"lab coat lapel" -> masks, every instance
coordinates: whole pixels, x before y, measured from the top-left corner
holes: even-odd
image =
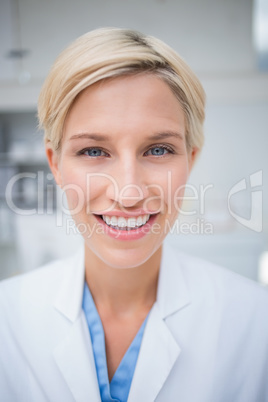
[[[137,364],[132,383],[129,395],[128,402],[144,401],[149,402],[154,401],[160,391],[180,353],[180,348],[175,341],[172,335],[161,317],[157,304],[155,304],[152,309],[146,326]]]
[[[158,286],[157,299],[151,311],[147,322],[131,387],[128,402],[144,401],[149,402],[154,401],[161,390],[181,352],[181,348],[175,339],[167,324],[167,320],[171,320],[174,315],[179,314],[181,310],[190,304],[190,299],[188,290],[185,281],[182,268],[176,260],[176,256],[171,248],[166,244],[163,249],[163,253]]]
[[[84,315],[82,313],[78,320],[73,325],[67,337],[54,351],[54,357],[59,368],[65,380],[73,395],[76,402],[84,402],[88,401],[97,402],[101,401],[95,366],[94,358],[90,341],[88,334],[88,330]]]
[[[92,347],[85,317],[82,308],[82,300],[83,294],[85,273],[84,262],[84,250],[80,250],[74,257],[65,263],[63,281],[54,304],[57,311],[64,317],[66,329],[65,335],[54,351],[54,357],[60,371],[72,393],[76,402],[85,402],[89,400],[93,402],[100,402],[100,396]]]

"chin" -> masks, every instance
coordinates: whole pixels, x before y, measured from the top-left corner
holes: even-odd
[[[161,246],[161,243],[160,245],[153,247],[149,249],[146,247],[135,248],[115,249],[105,249],[107,250],[99,249],[94,249],[88,245],[87,246],[91,255],[92,254],[100,261],[102,261],[105,265],[115,269],[127,269],[136,268],[142,265],[148,261]]]

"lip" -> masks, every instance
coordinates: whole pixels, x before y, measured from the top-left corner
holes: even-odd
[[[126,241],[131,241],[140,239],[147,235],[149,233],[152,226],[158,215],[156,212],[155,214],[151,215],[149,219],[146,224],[141,227],[134,229],[129,230],[124,230],[114,229],[106,224],[101,217],[101,215],[94,215],[98,222],[98,223],[102,225],[104,229],[104,233],[117,240]],[[126,215],[127,214],[119,215],[113,214],[109,214],[109,216],[115,216],[130,217],[130,214]],[[132,217],[135,216],[140,216],[138,215],[131,215]]]

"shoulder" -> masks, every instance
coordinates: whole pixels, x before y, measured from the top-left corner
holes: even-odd
[[[1,320],[7,320],[11,325],[14,320],[14,323],[23,317],[36,317],[43,312],[47,311],[52,308],[53,303],[65,278],[68,271],[76,264],[72,263],[76,260],[77,253],[74,256],[64,259],[54,261],[36,269],[30,272],[7,279],[0,282],[0,300]]]
[[[267,289],[255,281],[253,280],[238,274],[220,265],[198,258],[181,253],[178,256],[178,261],[182,268],[185,274],[191,282],[201,285],[215,286],[217,289],[222,288],[228,288],[230,292],[239,290],[240,292],[261,293],[264,297],[268,295]]]
[[[167,247],[170,260],[175,267],[174,271],[179,270],[181,271],[192,300],[198,302],[206,302],[218,307],[236,309],[239,311],[244,310],[248,313],[258,310],[264,312],[267,317],[268,313],[268,293],[267,289],[256,282],[233,272],[228,269],[213,263],[184,253],[169,245]]]
[[[234,356],[239,349],[243,353],[243,345],[247,345],[248,353],[262,360],[268,356],[268,290],[256,282],[215,264],[180,252],[170,248],[168,254],[172,259],[172,275],[178,294],[182,288],[187,295],[188,306],[170,317],[175,332],[184,325],[192,330],[185,338],[192,336],[193,327],[199,337],[215,341],[225,350],[232,347]],[[182,280],[185,287],[180,286]]]
[[[26,273],[10,278],[0,281],[0,296],[9,299],[9,301],[12,299],[17,299],[21,297],[23,293],[31,293],[36,295],[40,297],[43,291],[51,293],[63,274],[64,267],[68,260],[57,260],[36,269],[30,272]]]
[[[76,254],[68,259],[54,261],[33,271],[0,282],[0,379],[0,395],[11,395],[19,390],[28,393],[27,385],[31,376],[31,370],[33,366],[35,375],[41,366],[48,369],[47,377],[52,377],[54,361],[52,358],[54,349],[67,334],[70,327],[70,321],[56,309],[55,303],[65,281],[69,279],[70,273],[77,274],[77,254]],[[71,290],[74,281],[70,278]],[[75,297],[72,292],[72,304]],[[1,382],[1,378],[6,380]]]

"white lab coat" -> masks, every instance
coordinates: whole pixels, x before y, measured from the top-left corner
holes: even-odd
[[[268,298],[267,291],[251,281],[212,264],[177,252],[165,245],[161,267],[157,298],[148,319],[129,395],[128,402],[268,402]],[[90,337],[84,314],[81,308],[84,279],[84,268],[83,251],[65,261],[56,261],[31,273],[2,282],[0,286],[0,402],[74,402],[100,402],[100,397]]]

